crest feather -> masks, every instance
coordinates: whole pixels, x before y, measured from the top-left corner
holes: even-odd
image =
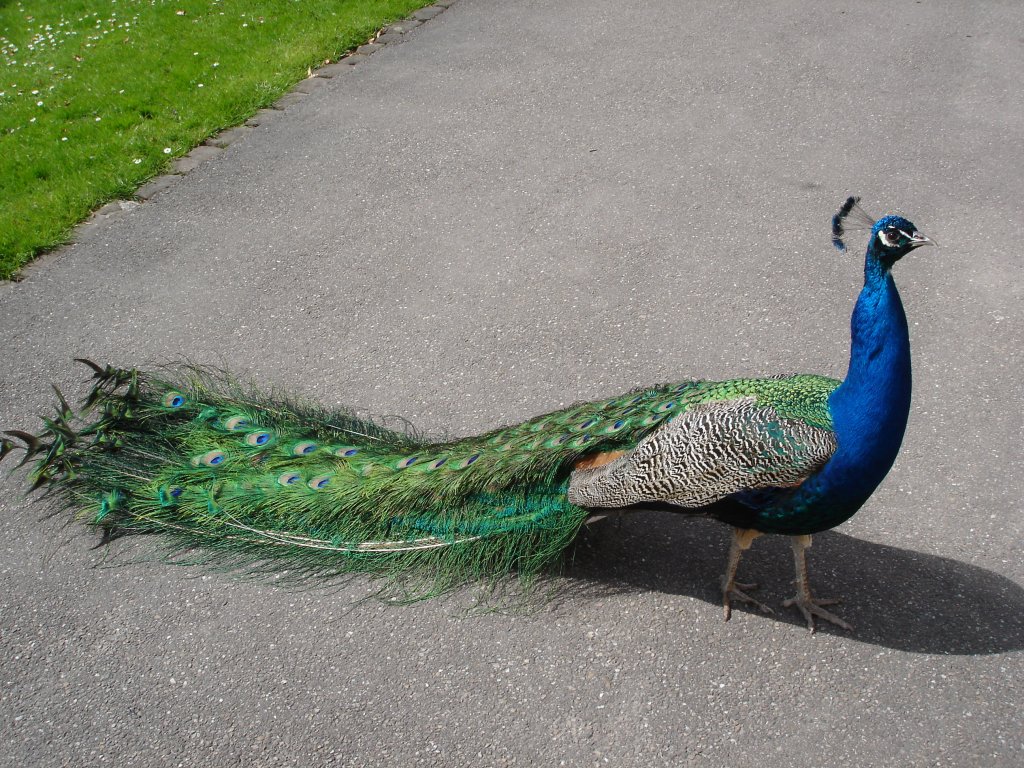
[[[859,206],[859,197],[850,196],[832,218],[832,243],[840,251],[846,251],[846,244],[843,238],[848,230],[871,229],[876,221]]]

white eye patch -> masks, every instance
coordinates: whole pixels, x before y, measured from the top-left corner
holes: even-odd
[[[900,230],[893,228],[887,228],[879,231],[878,236],[882,244],[888,247],[893,247],[899,244],[901,236],[906,237],[910,240],[910,236]]]

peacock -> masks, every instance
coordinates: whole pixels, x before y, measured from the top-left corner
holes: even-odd
[[[263,392],[222,372],[191,365],[170,366],[146,372],[81,361],[93,371],[93,386],[77,412],[55,386],[57,406],[38,435],[13,429],[5,434],[22,441],[32,489],[50,489],[76,517],[101,530],[105,541],[126,533],[159,533],[172,552],[196,553],[200,560],[254,572],[325,578],[359,571],[383,577],[406,597],[430,596],[476,580],[498,584],[512,573],[529,582],[557,560],[587,522],[618,512],[657,508],[714,518],[733,527],[733,536],[721,588],[726,621],[734,600],[771,613],[736,576],[742,555],[762,533],[791,536],[797,594],[782,605],[799,609],[812,632],[817,618],[851,630],[850,625],[824,607],[839,601],[812,596],[805,557],[812,535],[850,519],[880,483],[898,455],[912,399],[908,323],[890,269],[905,253],[934,242],[897,214],[873,221],[850,196],[832,219],[833,244],[845,251],[845,231],[857,224],[870,228],[863,287],[853,312],[850,364],[844,381],[808,374],[712,381],[688,380],[583,403],[472,437],[439,442],[348,410],[330,410],[274,392]],[[2,438],[0,460],[17,446]]]

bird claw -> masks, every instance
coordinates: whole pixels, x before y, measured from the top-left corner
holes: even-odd
[[[787,608],[792,607],[798,608],[807,622],[808,628],[813,634],[816,630],[815,621],[816,617],[834,624],[847,631],[853,631],[853,626],[821,607],[827,605],[834,605],[840,603],[841,599],[815,598],[809,596],[802,596],[798,594],[793,598],[785,600],[782,605]]]
[[[729,621],[731,617],[731,601],[734,599],[740,602],[754,606],[766,614],[770,614],[774,613],[773,609],[749,596],[744,590],[752,590],[757,588],[757,583],[747,583],[733,582],[731,586],[727,585],[723,587],[723,605],[725,621]]]

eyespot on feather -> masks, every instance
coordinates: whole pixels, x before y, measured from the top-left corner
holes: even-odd
[[[334,449],[334,454],[340,457],[347,458],[353,457],[359,453],[359,449],[349,446],[342,446]]]
[[[162,486],[159,490],[158,497],[161,504],[165,506],[171,506],[177,503],[178,498],[182,495],[183,489],[176,486]]]
[[[332,476],[324,474],[326,475],[319,475],[311,478],[307,485],[314,490],[320,490],[328,486]]]
[[[480,458],[481,454],[477,453],[470,456],[458,463],[457,468],[462,469],[468,467],[474,463]]]
[[[223,423],[224,428],[229,431],[238,431],[244,429],[250,425],[250,422],[243,416],[236,415],[228,418]]]
[[[418,456],[411,456],[413,457],[408,457],[397,462],[396,467],[400,469],[404,469],[409,467],[416,463],[418,459]]]
[[[206,453],[192,459],[193,465],[197,466],[204,465],[202,466],[216,467],[222,464],[226,461],[226,456],[223,451],[217,450],[211,450]]]
[[[263,446],[270,443],[272,436],[268,431],[258,431],[256,432],[252,432],[246,435],[245,440],[246,444],[250,446],[257,447]]]
[[[603,434],[613,434],[622,430],[627,424],[629,420],[619,419],[601,430]]]
[[[299,456],[310,454],[317,450],[318,447],[317,443],[310,441],[302,441],[294,446],[292,450],[293,455]]]
[[[185,398],[181,393],[174,391],[170,391],[165,394],[162,400],[162,404],[166,407],[174,409],[182,407],[185,403]]]
[[[477,453],[460,460],[448,462],[447,467],[452,470],[459,470],[464,469],[476,462],[481,456],[481,454]]]
[[[292,485],[301,480],[301,475],[296,472],[289,471],[278,476],[277,481],[279,484],[285,486]]]

